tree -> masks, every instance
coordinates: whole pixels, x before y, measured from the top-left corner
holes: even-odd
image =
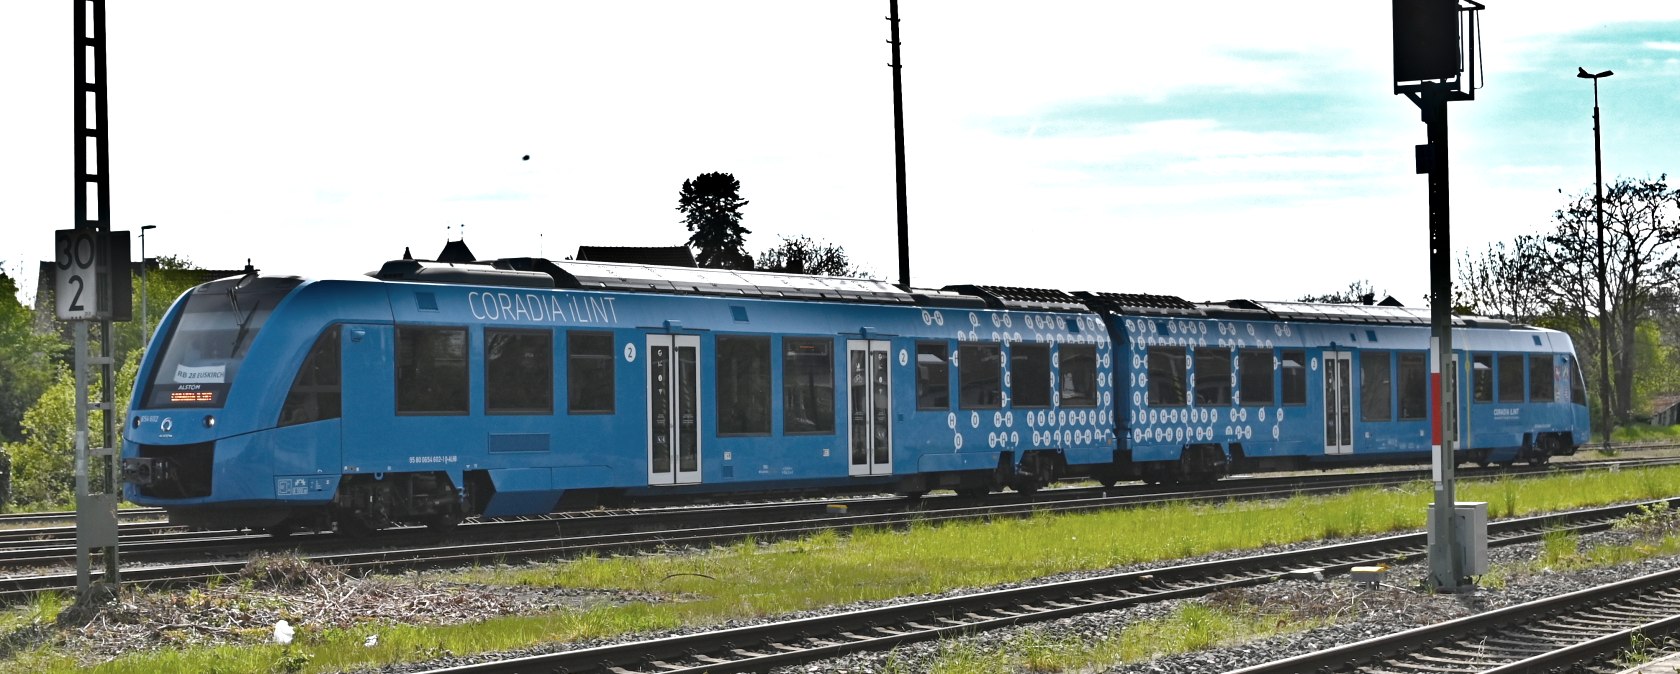
[[[697,249],[697,261],[701,267],[747,270],[753,269],[752,259],[745,251],[744,235],[751,232],[740,224],[742,217],[739,209],[750,203],[739,196],[740,182],[730,174],[713,172],[702,174],[683,183],[677,209],[684,213],[686,226],[693,233],[688,243]]]
[[[852,264],[844,249],[837,245],[812,240],[809,236],[800,235],[792,238],[781,237],[781,244],[760,254],[757,259],[757,270],[766,271],[827,276],[870,278],[869,274]]]
[[[39,376],[39,386],[22,404],[15,417],[18,432],[5,437],[14,441],[0,445],[0,466],[10,463],[10,503],[47,506],[67,504],[74,488],[73,466],[75,429],[75,385],[70,363],[56,362],[50,354],[43,356],[25,373]],[[139,363],[144,353],[138,316],[142,289],[137,277],[133,284],[135,321],[115,323],[112,330],[120,368],[116,374],[114,408],[121,433]],[[192,274],[185,273],[193,267],[185,258],[161,257],[158,270],[148,272],[148,296],[151,320],[160,321],[170,304],[196,282]],[[7,376],[0,383],[0,397],[7,383],[13,380],[7,358],[22,351],[6,347],[5,329],[0,327],[0,363],[8,367]],[[89,368],[90,399],[102,400],[97,368]],[[63,352],[62,341],[56,333],[37,336],[54,351]],[[100,416],[96,413],[89,416],[89,437],[100,437]],[[0,297],[0,324],[4,324],[7,301]],[[9,499],[0,492],[0,503]],[[97,353],[96,342],[89,349]],[[30,321],[25,311],[23,321]]]
[[[1348,304],[1361,304],[1374,303],[1378,295],[1388,296],[1386,292],[1377,292],[1368,280],[1357,280],[1350,283],[1346,290],[1323,295],[1307,295],[1300,297],[1298,301],[1305,302]]]
[[[1598,233],[1593,192],[1584,192],[1555,213],[1555,228],[1546,237],[1545,279],[1552,299],[1574,325],[1573,333],[1583,353],[1597,353],[1600,320],[1607,337],[1611,359],[1612,387],[1608,393],[1610,410],[1617,419],[1626,420],[1630,417],[1638,352],[1636,346],[1638,326],[1680,279],[1680,191],[1667,187],[1665,174],[1655,180],[1617,179],[1603,198],[1605,315],[1598,316],[1597,298],[1599,290]]]
[[[1457,267],[1458,280],[1454,287],[1455,305],[1464,307],[1472,313],[1530,324],[1540,323],[1544,317],[1553,314],[1553,298],[1547,286],[1545,261],[1550,257],[1545,237],[1532,235],[1517,236],[1509,248],[1502,242],[1496,242],[1478,258],[1466,254]]]
[[[54,375],[54,359],[65,347],[55,335],[38,331],[35,327],[30,309],[16,301],[16,282],[0,270],[0,443],[20,438],[24,413],[42,394],[51,383]]]

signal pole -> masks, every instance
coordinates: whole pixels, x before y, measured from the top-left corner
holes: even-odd
[[[1431,586],[1438,592],[1456,592],[1471,586],[1457,530],[1454,480],[1458,373],[1453,361],[1451,333],[1452,314],[1447,102],[1475,99],[1475,13],[1485,6],[1468,0],[1468,49],[1461,49],[1459,0],[1393,0],[1395,73],[1395,94],[1404,94],[1420,107],[1427,129],[1427,144],[1416,147],[1416,172],[1429,175],[1429,254],[1432,338],[1431,371],[1434,499],[1428,550]],[[1464,72],[1471,72],[1467,90]],[[1469,67],[1460,59],[1469,54]]]

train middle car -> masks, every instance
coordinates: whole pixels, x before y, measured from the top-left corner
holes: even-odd
[[[123,455],[130,500],[169,509],[172,520],[203,526],[369,529],[410,522],[445,527],[465,516],[529,514],[629,500],[678,500],[763,492],[891,492],[1031,490],[1061,475],[1082,474],[1114,464],[1112,345],[1100,316],[1076,304],[1045,305],[1033,311],[989,306],[979,297],[934,291],[912,294],[875,281],[525,259],[498,266],[394,261],[370,279],[309,281],[253,275],[216,281],[189,292],[169,312],[141,372]]]

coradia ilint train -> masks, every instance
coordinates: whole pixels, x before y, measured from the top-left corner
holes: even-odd
[[[179,524],[286,532],[297,529],[364,531],[408,522],[446,528],[468,516],[512,516],[627,502],[670,502],[773,493],[1032,491],[1058,478],[1198,484],[1232,472],[1429,462],[1428,310],[1383,306],[1241,301],[1193,303],[1176,297],[982,286],[906,291],[880,281],[615,263],[514,258],[473,264],[394,260],[368,278],[317,280],[249,273],[200,285],[182,296],[163,319],[139,372],[123,448],[125,494],[134,503],[164,507]],[[1458,461],[1505,464],[1573,453],[1590,431],[1582,378],[1569,336],[1558,331],[1457,316],[1452,341],[1459,394]]]

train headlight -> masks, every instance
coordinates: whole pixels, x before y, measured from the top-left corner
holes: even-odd
[[[214,417],[210,415],[206,415],[203,421],[205,428],[214,428],[216,423]]]
[[[133,429],[138,429],[140,425],[140,419],[139,415],[135,415],[132,420],[131,425]]]

